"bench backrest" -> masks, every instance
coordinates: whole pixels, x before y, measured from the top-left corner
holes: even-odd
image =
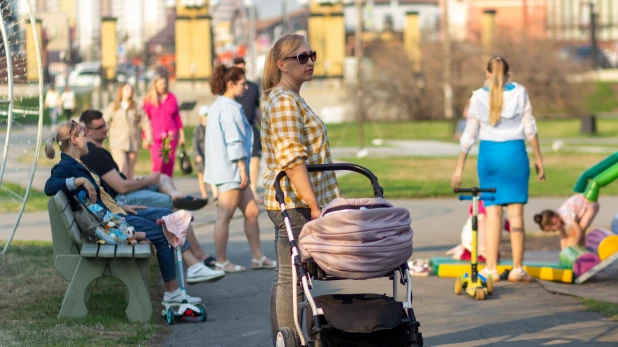
[[[52,234],[54,252],[54,256],[70,254],[78,254],[81,248],[82,242],[79,229],[76,224],[71,206],[64,192],[60,191],[48,201],[48,209]]]

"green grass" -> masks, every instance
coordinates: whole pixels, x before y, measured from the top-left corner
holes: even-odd
[[[366,167],[377,176],[387,198],[416,198],[454,196],[450,187],[450,180],[456,164],[456,158],[380,158],[348,159],[344,158],[340,161],[352,162]],[[531,197],[546,196],[569,196],[578,177],[585,170],[606,157],[606,155],[566,153],[548,153],[544,158],[544,162],[547,179],[545,183],[539,183],[532,167],[531,173],[529,193]],[[338,180],[343,195],[349,197],[364,197],[373,195],[369,182],[364,176],[356,174],[350,174],[342,177]],[[462,186],[470,186],[479,184],[476,178],[476,158],[470,157],[467,161],[463,178]],[[611,184],[601,189],[600,195],[618,195],[618,184]]]
[[[618,304],[611,303],[592,299],[581,299],[582,303],[587,307],[587,311],[594,312],[598,313],[604,316],[609,318],[614,321],[618,322]]]
[[[93,282],[93,295],[88,305],[89,313],[84,319],[61,319],[57,318],[67,284],[56,272],[54,268],[52,243],[48,242],[25,242],[17,241],[12,243],[7,254],[2,256],[0,263],[0,293],[0,306],[2,310],[0,317],[0,345],[44,346],[92,346],[149,345],[155,335],[166,333],[157,315],[148,323],[130,323],[125,316],[126,303],[124,297],[126,290],[122,282],[107,277]],[[148,275],[153,303],[161,295],[160,278],[156,262],[153,258]],[[0,242],[0,249],[5,245]]]
[[[615,97],[618,92],[618,84],[610,82],[596,82],[594,91],[586,101],[584,105],[589,112],[593,113],[610,112],[614,112],[618,110],[618,99]]]
[[[25,193],[25,188],[13,182],[3,182],[0,188],[0,213],[15,212],[19,212],[22,203],[19,197],[23,197]],[[25,210],[27,212],[42,211],[47,209],[47,203],[49,199],[44,193],[31,188]],[[19,195],[17,197],[13,194]]]
[[[453,136],[455,127],[453,122],[445,121],[419,121],[415,122],[381,122],[367,123],[363,126],[365,141],[365,145],[370,146],[372,138],[380,138],[387,140],[424,140],[455,141]],[[580,119],[568,119],[536,119],[540,138],[577,138],[614,137],[618,131],[618,118],[597,118],[597,134],[593,136],[580,134]],[[327,124],[329,140],[331,147],[348,146],[358,146],[359,140],[359,127],[358,123]]]

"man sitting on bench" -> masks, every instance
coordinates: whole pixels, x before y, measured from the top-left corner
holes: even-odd
[[[85,110],[80,117],[80,122],[86,126],[86,133],[89,153],[80,159],[100,176],[113,198],[120,202],[130,205],[141,205],[154,208],[171,208],[190,210],[197,210],[205,206],[209,200],[191,197],[177,190],[174,185],[171,177],[160,173],[152,173],[143,179],[128,179],[120,171],[110,152],[103,148],[103,142],[108,138],[108,129],[102,113],[97,110]]]

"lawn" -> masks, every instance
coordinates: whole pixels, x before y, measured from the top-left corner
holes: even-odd
[[[424,158],[386,158],[340,159],[343,161],[355,163],[366,167],[377,176],[387,198],[415,198],[453,196],[450,186],[450,180],[456,164],[456,158]],[[565,153],[547,153],[544,158],[545,169],[547,178],[546,183],[540,183],[531,168],[530,189],[530,196],[567,196],[573,194],[572,189],[577,179],[583,171],[606,157],[606,155]],[[357,174],[351,174],[339,178],[339,185],[344,196],[353,197],[359,197],[372,196],[371,186],[365,177]],[[476,172],[476,157],[470,157],[467,161],[463,178],[463,186],[477,185]],[[601,194],[610,195],[618,195],[618,185],[614,184],[601,189]]]
[[[165,334],[166,328],[161,324],[162,320],[156,314],[151,321],[146,323],[130,323],[125,316],[126,303],[124,297],[126,290],[122,282],[108,277],[97,280],[91,285],[94,293],[88,305],[89,313],[84,319],[57,319],[67,284],[56,272],[54,267],[52,242],[30,242],[14,241],[0,263],[0,306],[2,310],[0,317],[0,345],[44,346],[92,346],[149,345],[155,336]],[[152,298],[155,303],[162,294],[158,267],[153,257],[149,273],[149,280]],[[5,246],[0,242],[0,249]]]
[[[606,302],[590,299],[580,299],[586,306],[588,311],[595,312],[607,317],[616,322],[618,322],[618,304]]]
[[[380,138],[387,140],[425,140],[456,141],[453,137],[454,129],[454,122],[444,121],[419,121],[417,122],[379,122],[365,123],[363,127],[366,146],[370,146],[373,138]],[[579,138],[614,137],[618,131],[618,118],[597,118],[597,135],[591,136],[580,134],[580,119],[536,119],[540,138]],[[358,146],[360,128],[358,123],[327,124],[329,142],[332,147],[347,146]]]
[[[0,188],[0,213],[15,212],[19,212],[22,202],[20,199],[25,193],[25,188],[15,183],[9,182],[3,182]],[[42,211],[47,209],[47,203],[49,199],[44,193],[31,188],[25,210],[27,212]]]

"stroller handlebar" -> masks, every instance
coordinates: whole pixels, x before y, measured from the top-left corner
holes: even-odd
[[[352,171],[365,175],[371,182],[371,183],[375,197],[383,198],[383,189],[379,184],[377,177],[369,170],[359,165],[348,163],[334,163],[332,164],[319,164],[307,165],[308,172],[338,171]],[[284,192],[281,189],[280,181],[287,175],[285,171],[280,171],[275,178],[274,186],[276,193],[276,199],[279,204],[283,204],[285,200]]]

